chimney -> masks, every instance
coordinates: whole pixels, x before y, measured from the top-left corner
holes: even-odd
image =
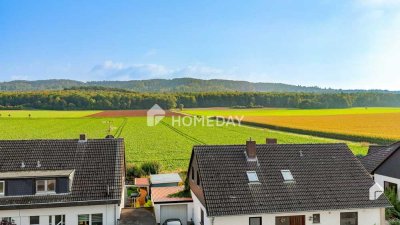
[[[79,142],[86,142],[87,141],[86,134],[80,134]]]
[[[256,160],[257,157],[256,152],[256,141],[251,140],[251,137],[250,140],[246,141],[246,151],[247,159],[250,160]]]
[[[266,144],[277,144],[277,139],[275,138],[266,138]]]
[[[110,134],[106,136],[105,139],[114,139],[114,136]]]

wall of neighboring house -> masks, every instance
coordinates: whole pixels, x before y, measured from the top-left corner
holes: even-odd
[[[340,224],[340,212],[358,212],[358,225],[385,225],[384,220],[385,215],[383,208],[361,209],[353,209],[337,211],[306,212],[295,213],[275,214],[246,215],[236,216],[225,216],[212,218],[207,216],[204,206],[200,202],[192,192],[193,204],[193,213],[194,225],[200,225],[200,209],[204,210],[205,217],[204,221],[204,225],[249,225],[249,217],[262,217],[262,225],[275,225],[276,217],[289,216],[296,216],[305,215],[305,225],[315,225],[311,219],[310,221],[310,217],[312,218],[313,214],[320,214],[320,221],[319,225],[336,225]]]
[[[388,182],[392,183],[397,184],[397,195],[399,198],[400,200],[400,179],[387,176],[382,175],[375,173],[374,175],[374,179],[376,183],[378,183],[383,189],[385,181]]]
[[[201,211],[202,209],[204,213],[204,224],[202,225],[212,225],[212,219],[208,217],[205,207],[203,205],[193,192],[191,191],[193,202],[193,219],[194,225],[200,225]],[[245,225],[244,223],[243,225]]]
[[[15,221],[17,225],[30,225],[30,216],[40,216],[40,225],[49,225],[49,216],[61,215],[65,215],[65,219],[66,225],[78,225],[78,215],[85,214],[103,214],[103,225],[116,225],[117,221],[120,217],[120,207],[116,204],[109,204],[107,205],[98,205],[84,206],[64,207],[44,208],[32,209],[10,210],[0,210],[0,218],[7,217],[12,217]],[[53,225],[55,225],[54,220],[53,221]]]

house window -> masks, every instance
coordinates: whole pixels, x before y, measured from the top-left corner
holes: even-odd
[[[294,181],[294,178],[290,170],[281,170],[281,173],[283,177],[285,182],[290,182]]]
[[[40,224],[39,220],[39,216],[30,216],[30,225],[39,225]]]
[[[56,215],[55,218],[55,225],[65,225],[65,215]]]
[[[259,182],[259,179],[257,175],[256,171],[247,171],[247,176],[250,183],[257,182]]]
[[[261,225],[262,223],[262,218],[260,217],[250,217],[249,220],[249,225]]]
[[[201,209],[200,208],[201,213],[200,224],[203,225],[204,225],[204,211]]]
[[[36,183],[36,192],[39,193],[48,193],[55,192],[55,183],[56,183],[55,179],[51,179],[47,180],[37,180]]]
[[[84,214],[82,215],[78,215],[78,225],[89,225],[90,223],[89,219],[90,215],[88,214]]]
[[[52,222],[52,216],[49,216],[49,225],[53,225]]]
[[[91,224],[94,225],[102,225],[103,223],[103,215],[101,214],[92,214],[91,217]]]
[[[197,180],[196,181],[197,185],[200,185],[200,179],[198,171],[197,174]]]
[[[16,225],[16,219],[11,217],[2,217],[0,223],[0,224],[4,225],[2,224],[7,225]]]
[[[343,212],[345,213],[340,213],[340,225],[358,225],[358,213],[356,212]]]
[[[398,191],[398,187],[397,184],[385,181],[384,184],[384,186],[385,192],[393,190],[396,195],[397,195]]]
[[[0,195],[4,195],[5,193],[5,182],[4,181],[0,181]]]
[[[191,177],[193,181],[195,178],[195,172],[193,167],[192,166]]]
[[[314,224],[319,223],[320,223],[320,214],[313,214],[313,219],[312,219]]]
[[[78,225],[102,225],[103,223],[103,214],[81,214],[83,215],[78,215]]]

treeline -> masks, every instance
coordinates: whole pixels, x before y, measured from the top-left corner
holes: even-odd
[[[78,88],[69,90],[55,91],[10,92],[0,92],[0,109],[29,109],[86,110],[93,109],[105,110],[120,109],[147,109],[158,103],[162,108],[169,109],[179,107],[191,108],[196,107],[275,107],[315,109],[322,108],[374,107],[379,107],[400,106],[400,94],[384,93],[342,93],[328,94],[306,93],[271,93],[249,92],[218,92],[196,93],[143,93],[97,88],[84,89]]]
[[[162,93],[171,92],[175,93],[194,92],[275,92],[285,93],[289,92],[304,93],[360,93],[365,92],[388,93],[400,93],[400,92],[381,90],[345,90],[315,87],[311,87],[296,85],[292,85],[280,83],[268,83],[256,82],[258,83],[244,81],[226,80],[218,79],[206,80],[191,78],[177,78],[173,79],[159,79],[141,80],[119,81],[92,81],[84,82],[72,80],[60,79],[41,80],[31,81],[18,80],[6,82],[0,82],[0,91],[28,91],[51,90],[76,89],[76,87],[86,88],[89,87],[101,87],[118,89],[122,89],[139,92]]]

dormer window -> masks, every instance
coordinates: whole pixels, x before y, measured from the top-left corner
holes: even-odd
[[[45,180],[36,180],[36,190],[37,194],[48,193],[55,193],[55,186],[56,182],[55,179],[47,179]]]
[[[250,183],[255,183],[259,182],[259,181],[256,171],[247,171],[247,176]]]
[[[5,193],[5,182],[4,181],[0,181],[0,196],[4,195]]]
[[[281,173],[285,182],[293,182],[295,181],[293,176],[290,170],[281,170]]]

